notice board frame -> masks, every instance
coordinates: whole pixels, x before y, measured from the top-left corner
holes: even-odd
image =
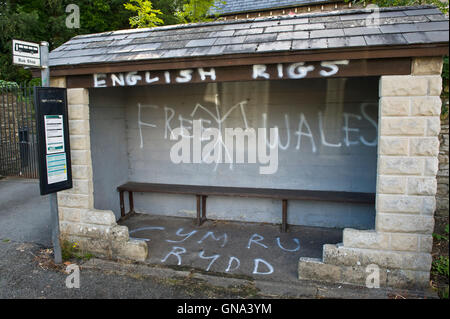
[[[38,87],[34,87],[34,98],[38,146],[39,179],[40,185],[40,194],[45,195],[72,188],[73,187],[70,150],[69,128],[68,117],[67,94],[67,88]],[[63,139],[64,143],[62,152],[57,152],[47,153],[46,133],[45,120],[45,116],[51,116],[53,115],[62,116],[62,123]],[[57,182],[49,183],[48,178],[47,155],[59,155],[65,154],[66,168],[67,179]]]

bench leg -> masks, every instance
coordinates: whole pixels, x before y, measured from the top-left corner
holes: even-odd
[[[282,224],[281,231],[283,232],[287,232],[287,200],[282,200]]]
[[[129,214],[135,213],[134,212],[134,205],[133,196],[133,192],[129,191],[129,203],[130,209]]]
[[[124,191],[120,191],[119,194],[120,199],[120,203],[121,217],[124,217],[125,216],[125,212],[124,197]]]
[[[206,222],[206,202],[207,196],[202,196],[202,217],[201,222],[202,224],[205,220]]]
[[[201,224],[201,200],[200,202],[201,197],[200,195],[196,195],[197,212],[197,225],[200,226]]]

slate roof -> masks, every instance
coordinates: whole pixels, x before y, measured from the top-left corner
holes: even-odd
[[[299,6],[303,5],[323,3],[334,2],[337,1],[315,0],[226,0],[225,4],[216,3],[217,10],[213,10],[214,13],[223,14],[229,14],[246,12],[259,11],[273,9],[278,9],[282,8]]]
[[[380,25],[375,27],[366,27],[366,20],[371,12],[365,9],[358,9],[320,13],[301,14],[287,17],[273,17],[231,21],[221,21],[205,23],[157,27],[149,29],[133,29],[76,36],[50,53],[50,66],[74,65],[160,59],[202,57],[241,53],[261,53],[277,51],[288,51],[358,47],[374,47],[378,46],[447,43],[449,39],[449,26],[448,19],[438,9],[428,6],[418,7],[386,8],[380,11]]]

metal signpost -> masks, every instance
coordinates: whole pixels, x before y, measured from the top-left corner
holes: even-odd
[[[29,67],[40,68],[41,72],[42,87],[34,87],[34,100],[36,111],[36,121],[38,140],[40,191],[41,195],[49,194],[50,200],[51,221],[55,263],[62,263],[61,247],[59,240],[59,222],[57,196],[58,191],[72,188],[71,160],[70,154],[67,102],[66,88],[50,88],[49,51],[49,46],[47,42],[42,42],[39,44],[17,40],[13,40],[13,63]]]

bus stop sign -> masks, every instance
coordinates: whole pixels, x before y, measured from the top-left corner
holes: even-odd
[[[34,67],[38,68],[41,66],[40,51],[40,45],[36,43],[22,41],[20,40],[13,40],[13,64]]]
[[[40,184],[40,194],[44,195],[72,188],[72,177],[69,138],[68,116],[66,88],[35,87],[34,93],[38,139],[39,168]]]

